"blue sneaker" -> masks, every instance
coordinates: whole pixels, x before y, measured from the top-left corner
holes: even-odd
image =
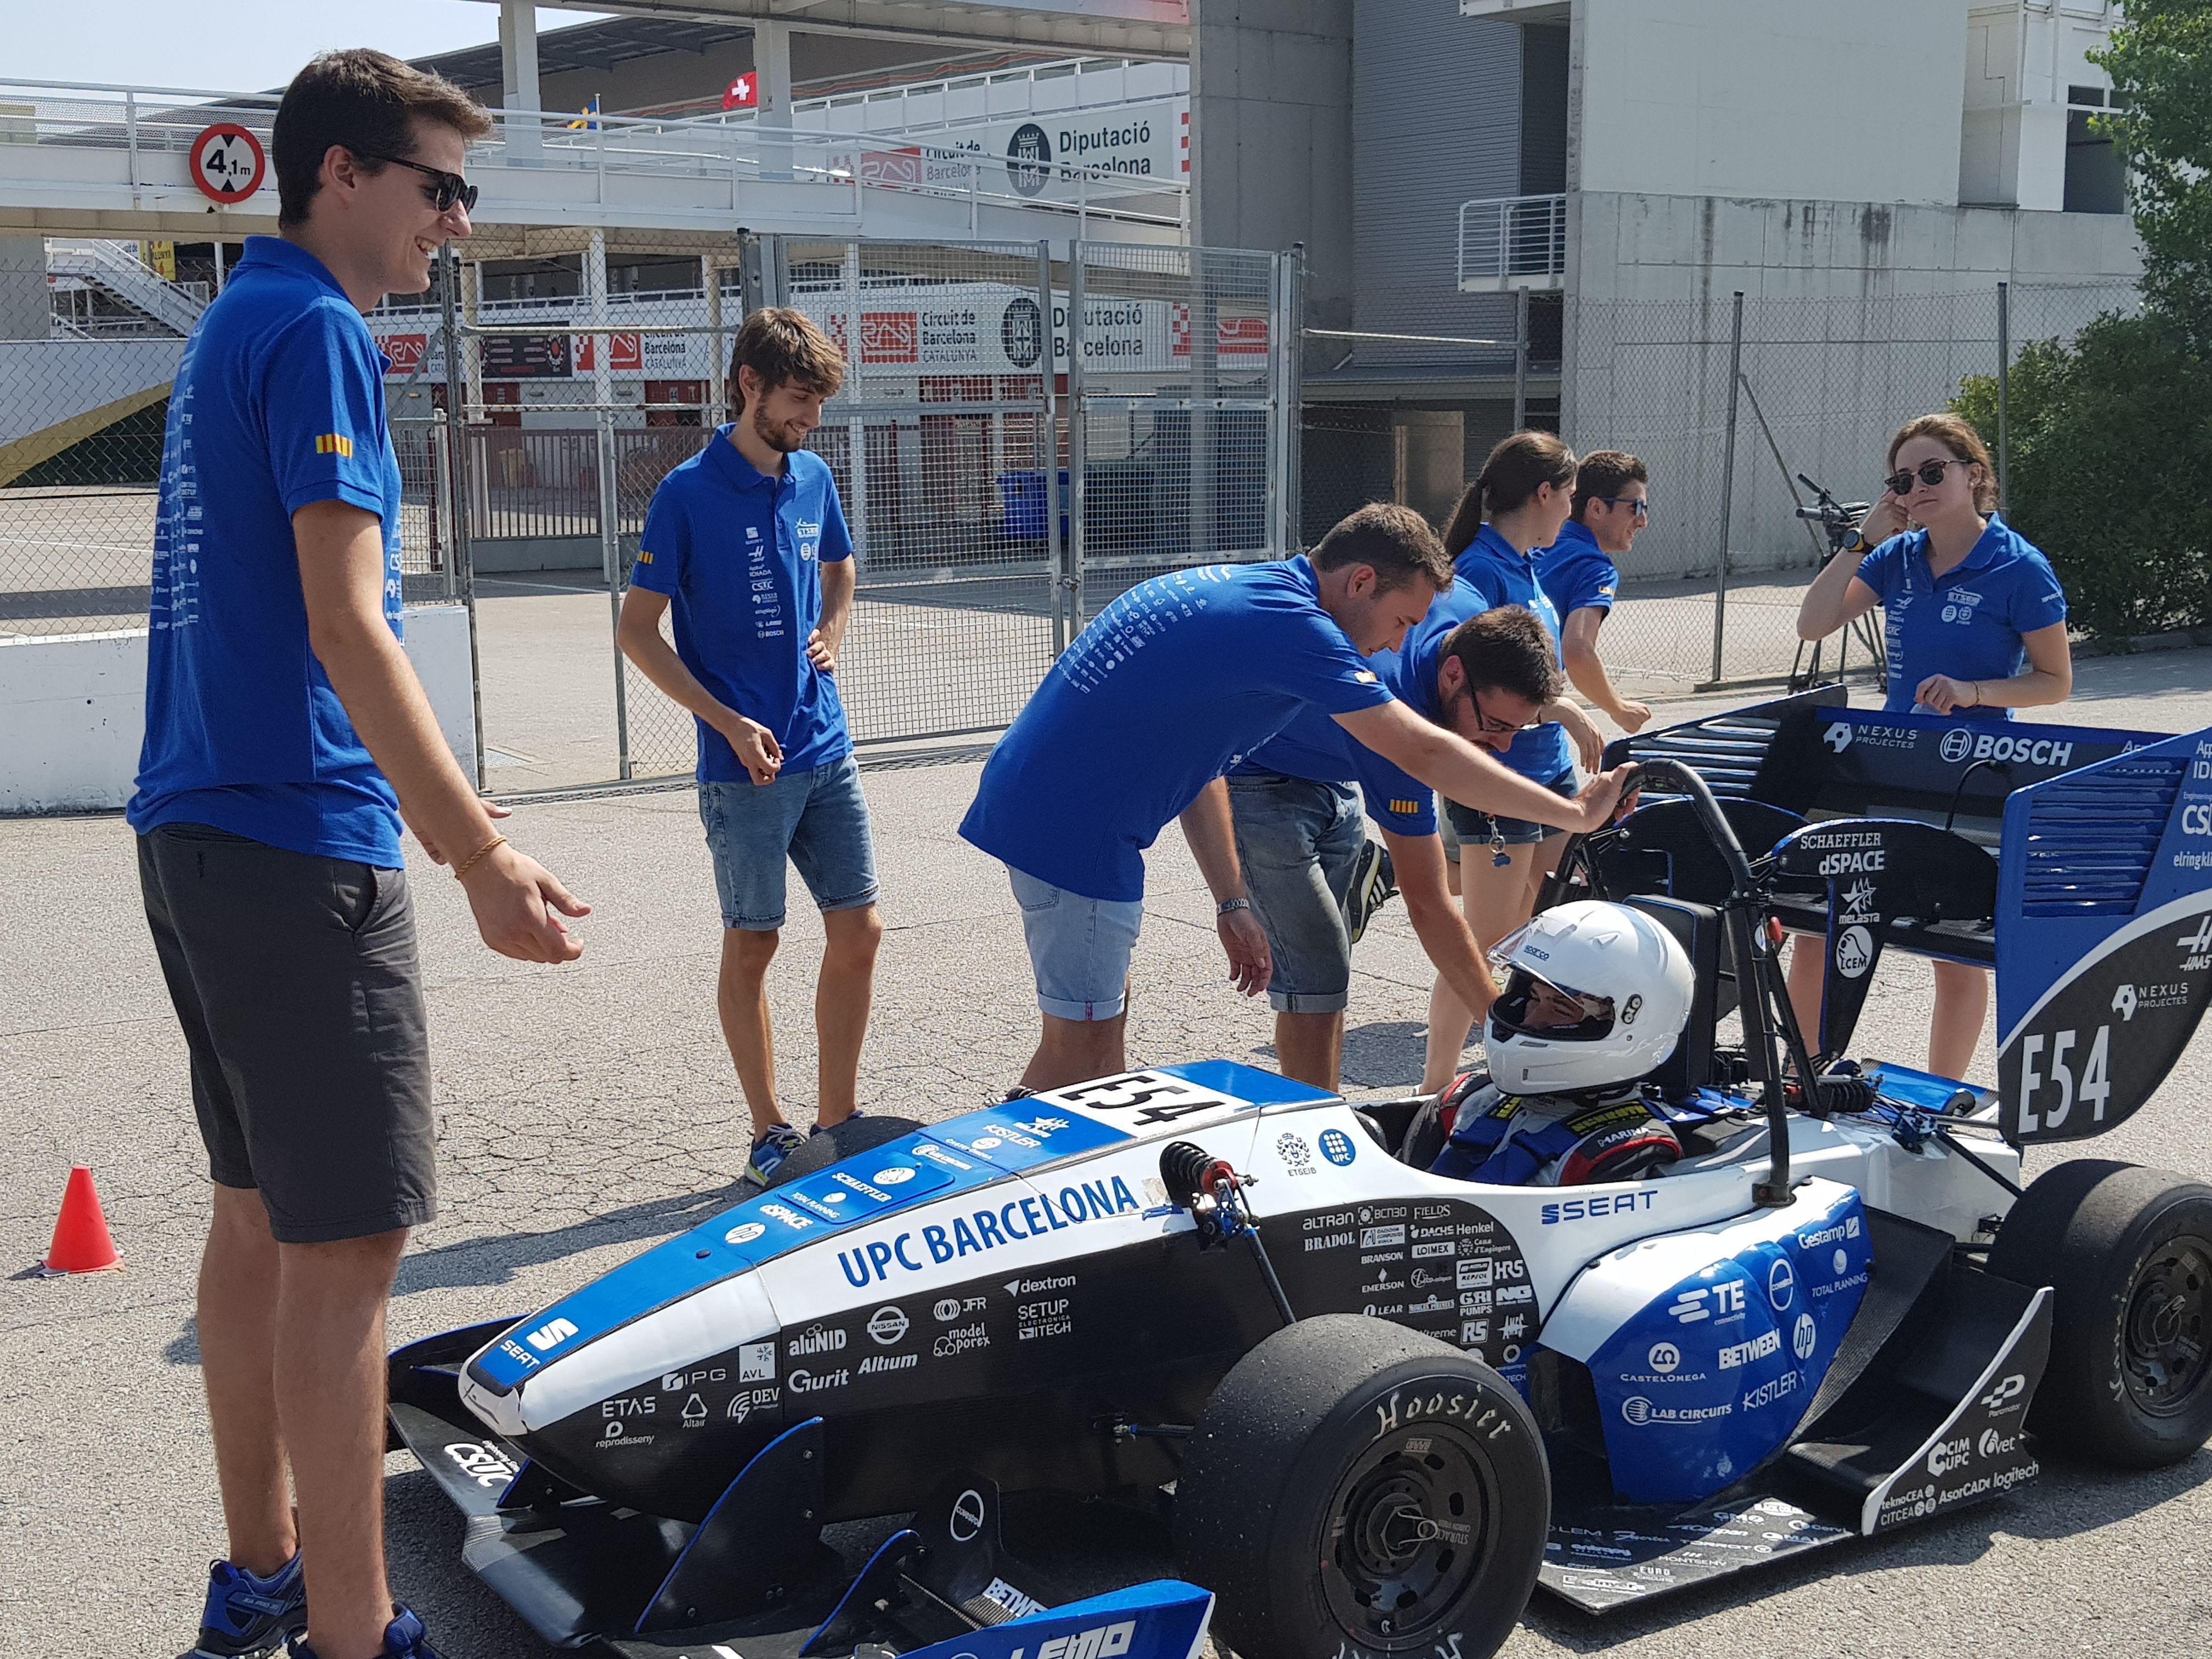
[[[428,1643],[426,1630],[419,1618],[405,1607],[395,1605],[395,1617],[386,1628],[381,1652],[382,1659],[441,1659]],[[318,1659],[303,1636],[295,1635],[291,1640],[289,1650],[290,1659]]]
[[[823,1134],[830,1128],[836,1126],[828,1126],[817,1122],[808,1131],[808,1139]],[[859,1119],[866,1115],[863,1111],[856,1108],[843,1122]]]
[[[241,1659],[270,1652],[307,1626],[306,1589],[298,1553],[276,1574],[264,1579],[220,1559],[210,1565],[209,1589],[198,1644],[191,1659]]]
[[[765,1187],[772,1179],[775,1173],[792,1152],[805,1145],[808,1137],[789,1124],[776,1124],[753,1142],[745,1172],[746,1176]]]

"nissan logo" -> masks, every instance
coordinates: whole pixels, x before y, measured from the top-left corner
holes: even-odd
[[[985,1516],[984,1502],[981,1492],[975,1489],[967,1489],[961,1493],[951,1507],[948,1521],[948,1532],[954,1541],[963,1543],[973,1540],[981,1530]]]

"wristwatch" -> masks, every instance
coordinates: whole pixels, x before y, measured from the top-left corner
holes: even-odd
[[[1221,901],[1217,908],[1217,915],[1225,915],[1232,912],[1242,910],[1249,910],[1252,908],[1251,902],[1247,897],[1235,897]]]

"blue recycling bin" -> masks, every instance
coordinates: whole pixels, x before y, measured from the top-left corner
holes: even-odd
[[[1000,473],[997,480],[1003,507],[1003,532],[1008,540],[1046,541],[1049,538],[1045,474],[1039,470],[1018,470]],[[1057,495],[1060,514],[1060,532],[1064,544],[1069,534],[1068,510],[1069,474],[1064,467],[1057,474]]]

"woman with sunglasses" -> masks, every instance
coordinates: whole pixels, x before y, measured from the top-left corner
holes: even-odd
[[[1497,444],[1455,509],[1443,538],[1457,579],[1490,606],[1525,605],[1540,619],[1558,658],[1560,633],[1559,614],[1537,575],[1536,555],[1556,542],[1571,510],[1577,465],[1574,452],[1553,434],[1524,429]],[[1461,897],[1466,919],[1478,944],[1486,950],[1530,918],[1538,890],[1565,848],[1564,833],[1530,821],[1494,817],[1447,800],[1444,813],[1460,843]],[[1602,742],[1589,719],[1563,698],[1548,711],[1561,717],[1520,731],[1499,757],[1508,768],[1568,799],[1577,793],[1577,757],[1593,772],[1601,765]],[[1424,1088],[1440,1090],[1454,1074],[1474,1017],[1439,978],[1432,989]],[[1477,701],[1474,711],[1482,731],[1497,736],[1515,730]]]
[[[1860,546],[1873,546],[1858,562],[1836,558],[1817,576],[1802,603],[1797,631],[1808,642],[1825,638],[1880,605],[1884,608],[1889,690],[1885,708],[1972,720],[2009,720],[2014,709],[2060,703],[2070,695],[2072,674],[2063,592],[2048,560],[1996,513],[1995,475],[1987,449],[1973,427],[1957,414],[1938,413],[1916,418],[1900,428],[1889,446],[1886,489],[1863,524]],[[1944,1077],[1960,1078],[1971,1063],[1988,1011],[1989,978],[1982,968],[1935,961],[1936,991],[1929,1069]],[[1793,1006],[1809,1031],[1820,1005],[1825,957],[1801,946],[1793,951],[1790,978]]]

